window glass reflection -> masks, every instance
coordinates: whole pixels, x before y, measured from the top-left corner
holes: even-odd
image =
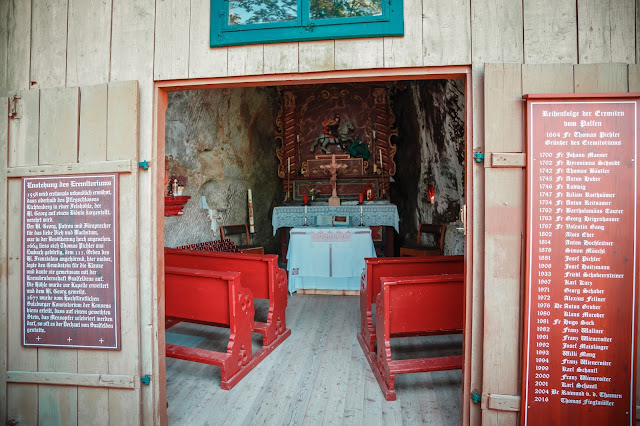
[[[297,0],[229,0],[229,24],[233,25],[293,21],[297,20]]]
[[[364,16],[378,16],[382,15],[382,0],[311,0],[310,9],[311,19],[320,19]]]

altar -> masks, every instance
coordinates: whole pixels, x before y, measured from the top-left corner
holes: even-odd
[[[358,205],[354,202],[347,204],[348,202],[338,206],[329,206],[325,203],[321,204],[306,206],[280,206],[274,208],[272,217],[273,235],[275,236],[278,229],[285,227],[289,228],[303,226],[316,226],[318,216],[348,216],[350,221],[350,226],[383,226],[392,227],[399,233],[399,218],[397,206],[388,202],[366,202],[362,205]]]
[[[295,227],[290,232],[289,250],[287,256],[288,262],[289,292],[294,292],[301,289],[342,290],[359,290],[362,271],[365,265],[364,258],[369,257],[376,257],[370,229],[366,227],[348,227],[343,228],[325,227]]]

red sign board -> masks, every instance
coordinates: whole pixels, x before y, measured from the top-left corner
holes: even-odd
[[[118,266],[118,180],[116,174],[100,175],[37,177],[23,179],[22,218],[22,333],[24,346],[81,348],[88,349],[120,349]]]
[[[635,424],[635,368],[637,297],[637,266],[638,134],[639,96],[611,95],[569,96],[527,96],[528,187],[527,226],[527,267],[521,424],[578,424],[582,425]]]

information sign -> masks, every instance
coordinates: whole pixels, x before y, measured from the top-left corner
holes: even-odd
[[[523,376],[522,424],[578,424],[582,425],[635,424],[635,366],[637,290],[637,203],[638,97],[559,97],[527,96],[528,187],[527,244],[527,266]]]
[[[60,176],[23,178],[22,219],[22,333],[24,346],[57,347],[96,349],[120,349],[118,266],[118,180],[115,174],[104,175]]]

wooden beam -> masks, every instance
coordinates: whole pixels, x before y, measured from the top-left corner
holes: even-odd
[[[93,174],[98,173],[133,173],[137,168],[137,164],[131,160],[118,160],[114,161],[106,161],[81,164],[77,163],[60,165],[51,165],[31,166],[11,167],[5,168],[5,175],[10,178],[43,175],[58,175],[81,174],[89,173]]]
[[[522,168],[526,167],[526,153],[501,153],[495,152],[490,154],[491,158],[489,163],[491,167],[509,167]]]
[[[73,386],[102,387],[128,389],[138,389],[140,386],[140,379],[138,376],[122,375],[100,374],[89,374],[46,372],[12,371],[7,371],[6,378],[6,383],[20,383]]]
[[[486,394],[486,393],[482,395],[482,406],[483,410],[507,411],[516,412],[520,411],[520,407],[521,397],[518,395],[487,394]]]

